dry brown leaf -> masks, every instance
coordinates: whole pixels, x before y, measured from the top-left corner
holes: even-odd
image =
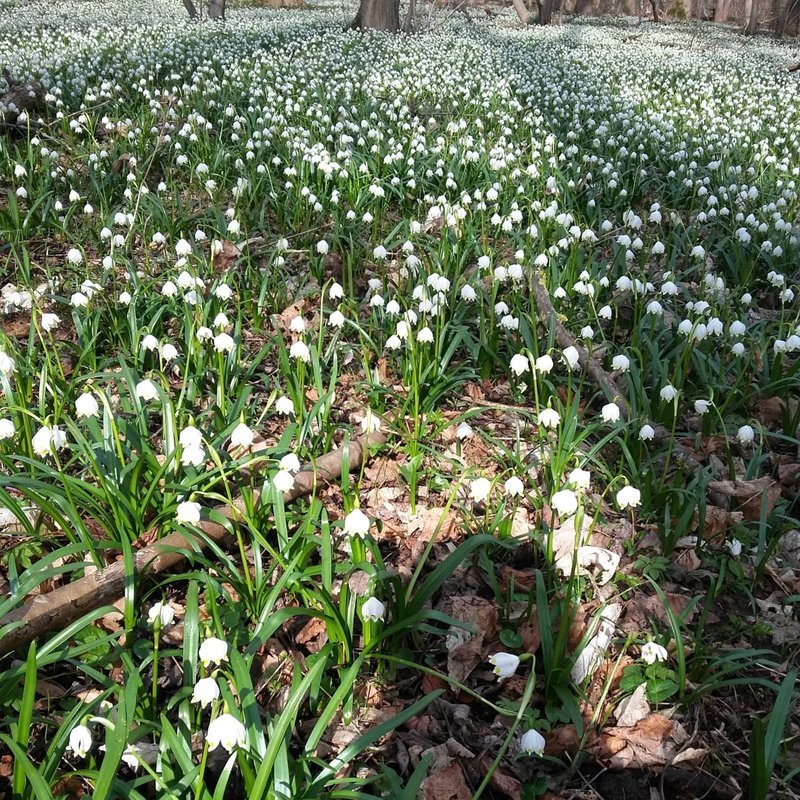
[[[472,792],[466,782],[461,766],[456,762],[429,775],[422,783],[421,792],[423,800],[471,800]]]
[[[662,623],[668,623],[669,619],[662,601],[657,595],[637,592],[625,606],[625,611],[620,626],[625,632],[648,630],[654,621]],[[677,616],[683,614],[692,599],[687,595],[666,591],[664,594],[673,613]],[[690,622],[697,610],[693,608],[686,620]]]
[[[754,417],[764,425],[772,430],[776,430],[781,428],[783,424],[784,411],[787,407],[787,402],[781,398],[775,397],[769,397],[765,398],[757,398],[754,402]],[[789,413],[793,416],[796,412],[798,407],[798,401],[793,399],[788,402]]]
[[[765,476],[755,480],[711,481],[708,485],[709,491],[715,492],[735,500],[745,519],[750,520],[760,520],[762,504],[762,496],[766,496],[766,511],[767,517],[771,514],[781,494],[781,487],[771,477]]]
[[[551,756],[559,758],[576,753],[580,745],[580,737],[574,725],[570,724],[554,728],[546,735],[545,754]]]
[[[450,615],[455,619],[467,625],[469,629],[452,627],[446,640],[448,649],[448,676],[462,683],[482,659],[484,642],[493,640],[497,632],[497,609],[494,604],[483,598],[471,595],[455,596],[450,603]]]
[[[500,765],[491,775],[490,781],[490,785],[497,791],[513,800],[520,800],[521,796],[521,783]],[[480,767],[485,776],[493,766],[493,760],[489,755],[484,755],[480,760]]]
[[[652,713],[631,727],[614,727],[603,730],[592,743],[589,749],[593,756],[610,769],[662,767],[671,764],[680,751],[680,747],[688,738],[688,734],[677,722],[657,713]]]
[[[712,544],[723,545],[726,539],[726,531],[731,527],[741,522],[744,516],[741,511],[735,511],[731,512],[713,505],[707,505],[705,511],[705,521],[701,532],[698,527],[698,531],[702,536],[703,540]],[[699,526],[699,515],[695,514],[695,523]]]
[[[615,712],[615,716],[618,726],[623,727],[632,727],[650,714],[650,706],[646,696],[646,684],[640,684],[631,695],[623,699],[619,704]]]

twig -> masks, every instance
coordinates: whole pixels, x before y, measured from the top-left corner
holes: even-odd
[[[4,635],[0,641],[0,655],[17,649],[53,630],[63,629],[81,616],[123,595],[126,584],[133,576],[128,572],[124,560],[111,565],[101,572],[94,573],[45,594],[34,597],[0,619],[0,629],[16,623],[17,627]],[[203,537],[189,533],[173,533],[137,552],[134,557],[133,572],[136,577],[157,574],[175,566],[184,560],[191,551],[201,551],[208,541],[222,543],[228,536],[228,531],[223,525],[204,519],[197,527],[204,533]],[[341,477],[344,448],[324,454],[316,462],[314,468],[301,471],[296,475],[293,488],[283,496],[287,503],[312,493],[320,482],[329,482]],[[384,444],[387,436],[380,431],[359,436],[347,446],[349,470],[358,470],[368,457],[370,445]],[[234,520],[240,518],[245,508],[245,499],[239,494],[232,504],[218,506],[213,510],[227,519]],[[255,490],[250,501],[254,504],[260,500],[261,491]]]

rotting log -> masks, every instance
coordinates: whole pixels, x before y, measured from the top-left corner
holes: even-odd
[[[83,615],[123,596],[126,583],[135,576],[127,571],[124,561],[119,561],[102,570],[27,601],[0,619],[0,628],[17,624],[0,641],[0,655],[16,650],[54,630],[61,630]],[[163,572],[181,563],[191,551],[200,552],[208,541],[221,543],[230,535],[223,525],[204,519],[198,525],[204,536],[175,532],[138,551],[134,557],[133,573],[138,578]],[[314,466],[296,473],[294,487],[283,496],[286,503],[311,494],[319,484],[334,481],[342,475],[344,447],[325,454],[315,461]],[[384,444],[387,436],[381,431],[363,434],[348,444],[347,455],[350,471],[357,471],[367,459],[370,446]],[[244,509],[244,499],[240,494],[231,505],[217,506],[214,511],[231,520],[236,520]],[[257,503],[261,493],[256,489],[251,502]]]

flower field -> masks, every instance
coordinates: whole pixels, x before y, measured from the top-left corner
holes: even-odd
[[[394,36],[348,31],[339,8],[274,11],[229,9],[225,23],[191,22],[174,0],[0,2],[0,360],[0,798],[375,798],[439,800],[478,798],[792,798],[800,795],[800,723],[796,714],[800,585],[800,76],[785,69],[800,60],[800,44],[746,39],[719,25],[579,19],[559,27],[521,28],[510,12],[433,13],[427,34]]]

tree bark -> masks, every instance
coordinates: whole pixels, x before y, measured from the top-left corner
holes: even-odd
[[[650,0],[650,4],[652,9],[653,17],[653,21],[658,24],[660,21],[658,10],[658,4],[657,0]]]
[[[394,33],[400,31],[399,6],[399,0],[361,0],[358,12],[350,27],[357,30],[374,30]]]
[[[183,0],[184,7],[185,7],[191,19],[196,19],[198,15],[196,8],[191,0]]]
[[[403,27],[403,31],[406,33],[413,33],[416,28],[416,0],[410,0],[410,1],[406,17]]]
[[[531,24],[532,20],[531,15],[524,1],[525,0],[512,0],[514,8],[518,16],[521,23],[526,25]]]
[[[749,36],[753,36],[757,31],[759,24],[759,4],[758,0],[752,0],[749,18],[745,33]]]
[[[775,39],[782,39],[789,21],[795,13],[799,10],[800,0],[786,0],[784,7],[778,18],[775,31]]]
[[[553,0],[542,0],[539,4],[539,17],[537,21],[539,25],[546,25],[550,24],[552,20]]]
[[[730,11],[731,0],[717,0],[714,12],[714,22],[721,23],[727,22]]]
[[[208,13],[210,19],[225,19],[225,10],[226,0],[209,0]]]

